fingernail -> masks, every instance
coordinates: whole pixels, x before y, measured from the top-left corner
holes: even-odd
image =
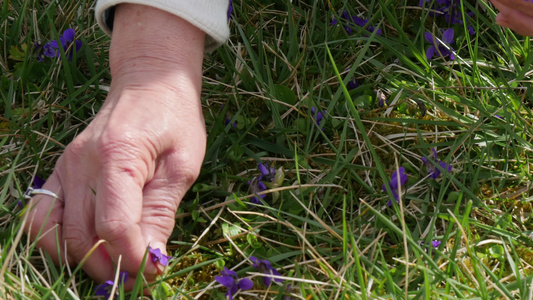
[[[149,246],[152,250],[150,252],[150,260],[152,261],[159,274],[159,275],[163,273],[166,267],[168,266],[170,257],[166,256],[166,244],[159,242],[155,242]]]
[[[160,249],[163,254],[166,254],[166,244],[159,242],[154,242],[150,244],[151,248],[154,249]]]

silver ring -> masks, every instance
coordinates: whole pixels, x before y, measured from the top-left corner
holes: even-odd
[[[48,190],[44,189],[35,189],[31,187],[26,190],[26,191],[23,195],[24,198],[28,200],[30,200],[33,196],[38,195],[45,195],[50,196],[57,199],[61,200],[56,194]]]

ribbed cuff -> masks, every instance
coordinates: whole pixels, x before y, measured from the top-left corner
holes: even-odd
[[[114,17],[114,7],[121,3],[128,3],[145,5],[157,8],[178,16],[205,32],[206,34],[205,50],[209,52],[224,44],[229,37],[229,30],[227,17],[227,13],[229,2],[228,0],[194,0],[190,1],[178,0],[98,0],[95,8],[95,12],[98,23],[103,30],[109,35],[111,35]]]

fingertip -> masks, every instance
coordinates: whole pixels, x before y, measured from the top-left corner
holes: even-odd
[[[514,11],[511,13],[501,12],[497,15],[496,19],[496,23],[501,26],[508,28],[521,35],[526,36],[533,36],[533,17],[518,11]]]
[[[157,271],[158,275],[160,275],[164,273],[169,264],[167,259],[163,260],[159,260],[153,263],[150,252],[146,263],[150,263],[154,265]],[[166,243],[160,242],[152,242],[150,246],[153,249],[158,249],[160,250],[162,255],[167,256],[166,245]]]
[[[503,27],[509,27],[509,23],[505,15],[501,13],[498,13],[495,20],[496,24],[497,24]]]
[[[151,243],[150,241],[150,247],[153,249],[160,249],[162,254],[166,255],[167,254],[166,247],[166,243],[156,241],[152,241]]]

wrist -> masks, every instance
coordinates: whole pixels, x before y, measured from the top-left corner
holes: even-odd
[[[110,50],[110,65],[112,77],[117,77],[143,81],[147,79],[168,81],[173,82],[182,77],[201,79],[205,33],[186,21],[176,16],[161,10],[147,6],[132,4],[119,4],[116,9],[114,28]]]

